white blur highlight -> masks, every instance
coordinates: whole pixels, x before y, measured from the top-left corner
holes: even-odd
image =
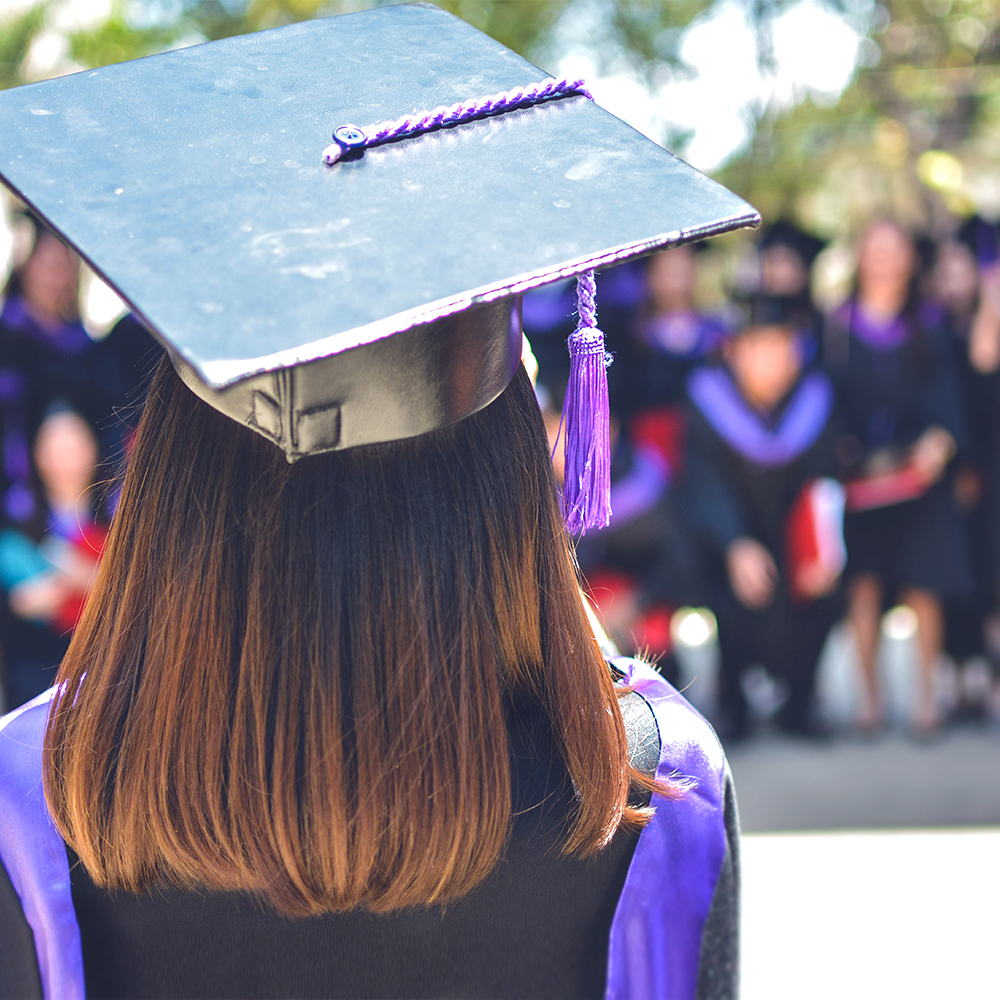
[[[994,828],[967,829],[744,835],[741,847],[743,882],[741,934],[742,1000],[885,1000],[890,997],[911,1000],[984,1000],[997,997],[996,932],[1000,919],[1000,831]]]
[[[81,277],[80,307],[85,328],[93,339],[102,339],[110,330],[116,321],[128,311],[126,305],[113,289],[88,268],[84,268]]]
[[[737,0],[723,0],[687,26],[678,54],[691,71],[690,78],[678,76],[653,90],[635,69],[624,68],[624,60],[618,60],[615,69],[604,74],[598,72],[600,46],[605,45],[593,5],[584,0],[566,9],[560,47],[567,51],[556,67],[557,74],[585,76],[597,103],[655,141],[662,142],[670,133],[690,136],[675,152],[703,172],[715,170],[746,147],[752,138],[755,120],[769,108],[783,109],[809,98],[823,104],[833,104],[851,81],[859,60],[863,37],[848,20],[815,0],[802,0],[776,17],[770,24],[770,57],[763,66],[757,51],[758,40],[747,19],[745,6]]]
[[[692,649],[706,646],[715,639],[717,632],[717,623],[714,615],[709,609],[684,607],[673,614],[671,621],[671,632],[675,645]]]
[[[917,634],[918,622],[915,612],[909,607],[905,605],[899,605],[889,610],[883,617],[881,623],[881,632],[886,639],[898,641],[906,641],[913,638]]]

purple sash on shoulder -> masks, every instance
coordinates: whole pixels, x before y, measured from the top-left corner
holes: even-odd
[[[693,403],[720,437],[743,456],[759,464],[772,467],[787,464],[806,451],[819,437],[829,420],[834,400],[833,388],[826,376],[816,371],[806,375],[795,390],[782,415],[773,428],[766,425],[759,414],[743,399],[727,370],[719,367],[707,367],[695,370],[688,379],[688,393]]]
[[[667,800],[654,795],[655,814],[640,836],[612,924],[609,946],[605,1000],[692,1000],[696,995],[702,934],[727,850],[723,808],[725,761],[723,750],[711,728],[680,694],[650,666],[626,657],[611,662],[626,675],[622,682],[646,698],[656,717],[662,744],[657,780],[683,776],[692,780],[692,786],[681,799]]]
[[[640,331],[641,337],[657,351],[679,358],[703,358],[718,348],[728,332],[726,326],[720,319],[699,314],[692,309],[679,312],[667,313],[649,318]]]
[[[705,720],[651,667],[626,657],[612,661],[625,675],[624,681],[647,700],[655,715],[662,741],[657,779],[682,776],[691,779],[691,788],[678,800],[652,799],[657,811],[640,836],[614,917],[609,940],[606,1000],[692,1000],[696,994],[702,935],[726,852],[723,806],[725,762],[721,746]],[[41,782],[41,750],[51,689],[0,722],[0,855],[33,932],[45,1000],[82,1000],[86,995],[80,935],[73,906],[66,849],[48,814]]]
[[[909,324],[904,316],[896,316],[889,319],[882,319],[871,316],[857,300],[852,299],[840,306],[834,313],[834,317],[852,334],[871,349],[878,352],[887,352],[897,350],[910,339],[911,333]]]
[[[44,346],[49,350],[68,356],[77,356],[87,352],[96,345],[80,321],[64,321],[47,330],[42,328],[38,322],[31,314],[20,296],[14,295],[6,300],[0,313],[0,323],[8,329],[16,332]]]
[[[46,1000],[84,1000],[85,990],[80,934],[72,901],[69,868],[65,845],[52,823],[44,798],[41,773],[41,752],[49,702],[55,689],[50,689],[0,721],[0,856],[33,933],[43,992]]]

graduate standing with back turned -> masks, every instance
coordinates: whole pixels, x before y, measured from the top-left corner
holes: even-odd
[[[726,758],[709,726],[649,664],[604,656],[585,611],[568,536],[609,523],[606,353],[594,303],[594,269],[662,246],[759,223],[753,209],[592,103],[582,81],[551,78],[443,9],[417,4],[382,7],[161,54],[0,94],[0,176],[103,273],[168,350],[150,387],[101,568],[54,687],[0,724],[0,995],[78,997],[516,997],[728,1000],[737,994],[738,827]],[[523,363],[518,293],[567,276],[579,278],[566,411],[566,476],[560,506],[539,406]]]

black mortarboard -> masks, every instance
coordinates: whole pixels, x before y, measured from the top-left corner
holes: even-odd
[[[745,304],[747,312],[747,319],[746,328],[756,327],[785,326],[794,327],[797,314],[801,306],[794,298],[783,296],[760,293],[746,297]]]
[[[1000,257],[1000,246],[998,246],[998,229],[997,224],[988,222],[977,214],[969,218],[960,226],[955,235],[955,239],[969,248],[980,267],[987,267],[995,264]]]
[[[511,378],[520,353],[520,332],[511,320],[511,297],[530,288],[668,246],[760,222],[755,210],[581,95],[565,97],[381,145],[328,167],[321,158],[335,128],[376,122],[545,80],[544,73],[471,26],[430,4],[413,4],[338,16],[187,48],[0,93],[0,178],[70,243],[167,345],[185,381],[212,405],[275,441],[291,459],[312,452],[414,436],[468,415],[496,398]]]
[[[807,268],[811,266],[815,259],[827,244],[822,240],[805,232],[786,220],[778,220],[763,231],[758,242],[759,247],[763,250],[773,246],[784,246],[788,247],[798,254]]]

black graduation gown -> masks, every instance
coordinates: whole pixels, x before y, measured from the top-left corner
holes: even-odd
[[[20,842],[48,815],[27,805],[0,869],[0,1000],[41,996],[36,949],[6,865],[13,865],[39,926],[48,928],[46,943],[72,951],[75,928],[82,942],[82,970],[68,957],[45,955],[50,984],[60,982],[63,994],[81,995],[81,975],[89,997],[264,997],[271,996],[414,997],[602,997],[608,978],[617,984],[615,995],[645,998],[651,979],[659,984],[655,994],[729,1000],[737,994],[738,821],[728,768],[710,728],[648,667],[617,659],[613,668],[633,690],[622,702],[632,761],[645,772],[693,774],[698,782],[698,798],[687,805],[660,804],[644,837],[620,829],[606,849],[590,860],[562,855],[559,845],[574,807],[573,787],[556,749],[546,715],[528,706],[512,706],[509,724],[514,820],[506,855],[482,885],[452,904],[373,915],[358,911],[300,920],[283,917],[245,894],[168,889],[112,894],[95,886],[77,863],[69,874],[72,913],[60,909],[59,863]],[[0,784],[19,801],[39,764],[44,704],[26,721],[8,717],[18,742],[6,745]],[[625,895],[629,935],[610,931]],[[23,867],[28,859],[46,872],[37,883]],[[634,933],[646,934],[648,945],[635,954]],[[53,848],[59,839],[46,828],[40,838]]]
[[[948,316],[946,322],[954,368],[958,382],[967,437],[963,451],[958,457],[955,487],[956,502],[968,543],[972,580],[972,592],[970,596],[954,597],[945,605],[945,650],[959,661],[985,653],[984,622],[996,605],[996,590],[1000,577],[1000,552],[998,546],[1000,523],[1000,495],[997,488],[1000,457],[1000,371],[982,375],[971,366],[968,353],[970,320]],[[970,504],[961,502],[957,490],[959,476],[967,476],[977,483],[979,492]]]
[[[848,302],[829,318],[824,333],[824,349],[829,371],[838,389],[852,458],[858,468],[881,448],[901,451],[914,443],[931,426],[940,426],[953,436],[961,453],[967,446],[967,433],[950,346],[940,310],[927,306],[896,319],[896,333],[868,322],[854,302]],[[971,573],[966,542],[952,493],[948,474],[918,499],[848,515],[845,524],[849,574],[870,573],[884,580],[890,590],[914,586],[945,596],[966,596],[971,588]]]
[[[735,736],[746,731],[748,706],[739,680],[744,669],[759,661],[788,687],[788,696],[779,721],[792,731],[809,728],[817,663],[830,628],[844,610],[841,590],[808,603],[794,600],[787,582],[786,532],[789,514],[804,485],[815,478],[834,476],[837,471],[836,445],[839,433],[830,387],[819,373],[807,373],[772,415],[755,415],[744,401],[743,421],[757,421],[769,431],[777,431],[794,405],[801,403],[806,377],[816,386],[825,384],[826,410],[816,412],[814,433],[791,448],[784,461],[764,460],[749,447],[740,447],[719,431],[708,396],[699,401],[694,382],[698,372],[692,377],[687,436],[687,464],[683,490],[687,515],[701,545],[708,603],[716,616],[721,657],[719,698],[724,720]],[[773,602],[762,610],[747,609],[735,596],[729,582],[725,555],[732,542],[741,537],[755,538],[772,554],[780,575]],[[733,396],[736,407],[738,391],[724,368],[698,370],[714,377],[718,386]]]
[[[663,603],[675,607],[694,600],[696,581],[696,556],[673,493],[666,462],[647,446],[636,447],[623,435],[613,451],[611,466],[612,492],[612,517],[608,528],[586,533],[576,543],[577,558],[585,578],[602,568],[626,574],[635,580],[639,588],[638,600],[642,607]]]

